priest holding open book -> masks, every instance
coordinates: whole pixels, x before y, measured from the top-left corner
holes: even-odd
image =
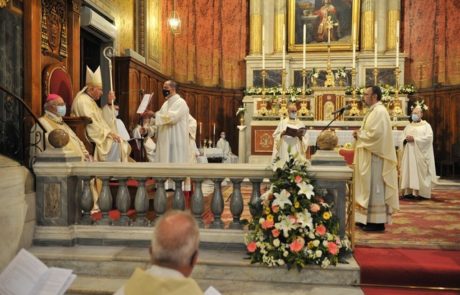
[[[309,137],[307,136],[305,124],[297,118],[297,107],[295,103],[290,103],[288,107],[288,117],[281,120],[273,135],[274,139],[272,158],[273,163],[278,158],[283,161],[287,161],[290,154],[297,158],[297,157],[304,161],[306,160],[306,153],[309,145],[308,142]]]

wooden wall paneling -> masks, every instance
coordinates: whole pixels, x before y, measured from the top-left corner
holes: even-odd
[[[68,56],[67,60],[68,72],[71,78],[73,87],[73,91],[74,95],[79,92],[81,88],[80,81],[80,14],[81,0],[69,0],[68,15],[68,40],[67,44],[68,48]]]

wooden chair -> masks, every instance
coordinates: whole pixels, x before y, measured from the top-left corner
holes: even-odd
[[[54,93],[61,96],[66,104],[67,114],[70,114],[70,111],[74,97],[72,87],[72,82],[65,66],[61,63],[55,63],[47,66],[43,71],[43,77],[42,77],[44,93],[44,101],[49,93]],[[73,117],[66,116],[63,119],[72,129],[84,144],[89,153],[93,155],[94,148],[93,144],[88,139],[86,135],[86,126],[92,122],[90,118],[86,117]]]

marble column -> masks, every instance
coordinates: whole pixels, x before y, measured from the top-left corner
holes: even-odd
[[[263,22],[262,15],[262,0],[250,0],[250,54],[252,55],[257,54],[261,54],[262,50],[262,20]]]
[[[286,23],[286,1],[284,0],[275,0],[274,15],[274,50],[275,53],[282,53],[282,48],[287,45],[283,43],[282,36],[283,28],[287,28]]]
[[[388,0],[380,0],[375,2],[375,20],[376,18],[378,24],[377,39],[377,48],[379,53],[385,51],[387,47],[386,42],[387,44],[387,16],[388,4]]]
[[[387,50],[395,50],[396,42],[396,24],[399,19],[400,21],[401,5],[400,0],[388,0],[387,24]]]
[[[374,29],[375,13],[374,15],[375,0],[363,0],[361,11],[361,49],[369,51],[374,49]]]

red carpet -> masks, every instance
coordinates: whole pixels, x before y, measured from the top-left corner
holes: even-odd
[[[374,287],[363,287],[362,289],[365,295],[435,295],[433,294],[440,295],[459,295],[460,291],[438,290],[415,289],[392,288]]]
[[[375,248],[355,247],[354,256],[358,263],[361,269],[361,283],[366,284],[416,286],[437,287],[460,288],[460,251],[415,249]],[[368,294],[378,294],[376,293],[365,293]],[[398,294],[396,293],[385,293],[388,294]]]

